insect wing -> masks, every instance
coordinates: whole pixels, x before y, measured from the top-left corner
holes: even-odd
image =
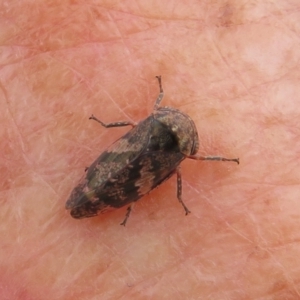
[[[86,203],[96,203],[99,199],[96,195],[96,191],[101,190],[103,184],[113,178],[143,152],[148,143],[149,137],[149,128],[151,125],[152,118],[149,117],[143,121],[115,142],[97,158],[94,162],[88,169],[84,177],[80,181],[78,185],[74,188],[66,204],[66,209],[71,209],[82,206]]]
[[[170,177],[175,172],[176,168],[185,157],[180,152],[174,153],[175,152],[154,151],[152,152],[147,152],[142,154],[132,162],[129,166],[125,168],[117,174],[114,180],[108,181],[96,192],[97,197],[106,204],[116,208],[121,207],[137,200],[152,190]]]

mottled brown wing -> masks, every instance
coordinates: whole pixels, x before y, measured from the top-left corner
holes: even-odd
[[[115,142],[97,158],[94,162],[88,169],[85,178],[89,189],[96,189],[100,186],[106,181],[117,174],[140,155],[144,150],[147,147],[149,138],[152,119],[153,118],[149,117],[144,120],[137,126],[133,128],[127,133]]]
[[[153,189],[166,180],[175,172],[176,168],[185,157],[184,155],[179,152],[175,153],[174,152],[154,151],[144,153],[131,162],[130,168],[126,168],[118,173],[116,177],[109,181],[103,184],[99,190],[96,190],[95,195],[102,202],[115,208],[123,206],[132,202],[136,201],[144,195],[148,193]]]
[[[124,169],[134,160],[144,152],[148,144],[153,119],[151,116],[144,120],[115,142],[96,159],[88,169],[84,177],[80,180],[79,184],[75,187],[65,205],[66,209],[78,208],[74,213],[81,217],[85,217],[95,215],[99,206],[98,210],[104,210],[103,205],[95,195],[96,190],[101,189],[101,186],[110,179],[114,177]],[[86,208],[86,215],[84,215],[84,211]]]

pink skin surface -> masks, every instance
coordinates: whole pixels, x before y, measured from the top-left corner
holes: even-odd
[[[299,116],[300,6],[299,1],[203,1],[99,1],[2,1],[0,5],[1,17],[0,91],[1,115],[1,192],[0,299],[90,299],[273,299],[300,299],[300,219]],[[64,207],[69,194],[84,173],[84,169],[111,143],[126,132],[128,128],[104,128],[88,118],[92,113],[106,123],[126,120],[138,122],[150,114],[158,93],[156,75],[161,75],[165,94],[162,105],[175,107],[190,115],[198,127],[200,142],[199,154],[240,158],[240,166],[234,163],[185,160],[182,165],[183,200],[192,213],[187,218],[176,197],[176,181],[174,177],[138,202],[135,206],[125,228],[119,225],[126,212],[126,207],[95,218],[80,220],[72,219]]]

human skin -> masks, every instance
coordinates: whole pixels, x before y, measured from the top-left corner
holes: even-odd
[[[254,2],[242,1],[213,2],[185,1],[152,2],[144,1],[97,2],[23,1],[0,1],[2,15],[1,36],[1,141],[1,194],[0,299],[270,299],[300,299],[300,258],[299,152],[299,58],[300,4],[296,1]],[[125,133],[129,128],[104,128],[88,118],[92,113],[106,123],[126,120],[138,122],[151,113],[158,91],[155,75],[162,75],[165,96],[161,105],[172,106],[190,115],[199,130],[200,155],[220,155],[231,158],[240,157],[240,163],[185,160],[182,164],[183,200],[192,213],[187,216],[176,198],[176,177],[171,179],[137,202],[125,228],[119,225],[126,213],[126,207],[94,218],[79,220],[72,219],[64,207],[69,194],[84,173],[84,169],[110,144]]]

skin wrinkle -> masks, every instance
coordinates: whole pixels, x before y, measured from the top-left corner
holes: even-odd
[[[129,50],[130,48],[126,45],[125,40],[126,42],[126,39],[114,19],[108,11],[108,15],[111,21],[115,24],[115,28],[116,28],[119,34],[120,39],[125,47],[125,48],[128,53],[127,53],[130,58],[132,56],[130,50]],[[129,62],[132,63],[132,61]]]
[[[271,252],[267,250],[267,251],[270,255],[274,262],[278,265],[279,265],[284,274],[285,278],[289,284],[291,284],[292,287],[295,292],[299,297],[300,295],[300,291],[297,285],[291,276],[288,275],[289,272],[290,271],[283,267],[283,266],[280,262],[280,261],[276,259],[276,258]]]
[[[242,80],[242,74],[240,74],[236,71],[235,71],[233,66],[230,66],[230,65],[222,53],[220,49],[217,45],[216,41],[212,38],[211,40],[212,40],[214,46],[221,58],[224,63],[225,66],[229,69],[231,74],[233,74],[233,75],[237,82],[239,82],[241,85],[245,90],[249,95],[250,93],[249,89]]]
[[[125,110],[121,108],[119,104],[115,101],[114,102],[114,98],[105,90],[104,91],[106,95],[107,95],[109,99],[114,105],[118,110],[119,111],[123,114],[124,114],[125,117],[128,121],[135,122],[125,111]],[[131,126],[128,126],[128,128],[131,128]]]
[[[12,112],[9,103],[10,103],[9,99],[8,94],[6,91],[6,89],[2,88],[2,90],[5,96],[7,106],[6,107],[8,110],[9,114],[11,118],[10,118],[11,120],[10,125],[11,123],[14,125],[15,131],[17,134],[18,140],[22,150],[23,156],[27,162],[31,162],[30,161],[26,155],[25,156],[25,151],[24,138],[21,133],[15,120],[14,114]],[[1,86],[2,87],[3,87],[2,83]]]

